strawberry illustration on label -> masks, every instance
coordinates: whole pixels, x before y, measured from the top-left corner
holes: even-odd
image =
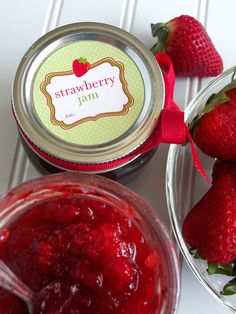
[[[90,64],[86,58],[81,57],[79,58],[74,60],[72,64],[73,69],[74,73],[77,77],[80,77],[87,73],[87,72],[90,68]]]

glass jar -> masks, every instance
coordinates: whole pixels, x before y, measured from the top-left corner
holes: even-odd
[[[34,290],[40,289],[45,285],[58,285],[45,299],[44,306],[55,306],[54,311],[63,298],[68,297],[66,293],[73,291],[73,297],[64,299],[65,304],[64,313],[70,313],[71,308],[66,306],[81,306],[85,313],[95,313],[93,306],[97,296],[99,301],[96,307],[96,313],[143,313],[152,313],[167,314],[176,313],[179,298],[180,286],[180,269],[178,257],[173,243],[166,228],[160,220],[156,211],[152,208],[138,195],[121,185],[104,177],[66,172],[43,177],[29,181],[15,188],[0,199],[0,256],[17,275]],[[13,296],[0,291],[1,309],[8,304],[20,307],[17,314],[26,313],[23,304]],[[90,300],[86,299],[88,292]],[[75,297],[80,297],[76,302]],[[73,284],[69,281],[73,279]]]
[[[27,151],[33,151],[29,155],[36,159],[41,168],[49,170],[70,170],[89,173],[106,173],[116,177],[130,172],[138,168],[153,156],[153,151],[143,153],[141,145],[148,141],[156,128],[157,121],[164,104],[164,86],[162,74],[159,65],[149,50],[134,36],[114,26],[98,23],[77,23],[60,27],[43,36],[31,46],[23,58],[16,72],[13,87],[12,106],[20,134],[27,147]]]

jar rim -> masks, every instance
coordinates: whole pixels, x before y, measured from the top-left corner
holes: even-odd
[[[143,44],[140,40],[127,32],[117,27],[100,23],[86,22],[84,23],[75,23],[60,27],[48,33],[35,42],[26,53],[21,62],[16,72],[13,85],[12,98],[13,111],[18,124],[29,139],[42,151],[54,157],[60,156],[61,159],[70,162],[91,164],[108,162],[129,154],[140,146],[150,135],[154,129],[159,115],[164,103],[164,84],[162,74],[160,68],[151,52]],[[32,85],[39,67],[46,58],[56,50],[66,44],[75,42],[81,39],[92,39],[96,35],[96,40],[105,43],[109,43],[121,50],[132,60],[140,71],[143,80],[145,97],[142,109],[138,117],[130,128],[120,136],[115,139],[108,142],[96,145],[78,145],[70,142],[64,141],[48,132],[42,125],[34,111],[34,104],[32,96]]]

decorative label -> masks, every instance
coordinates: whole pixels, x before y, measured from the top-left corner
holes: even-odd
[[[117,62],[111,58],[105,58],[90,65],[87,61],[83,63],[77,59],[73,61],[73,71],[50,73],[46,76],[45,80],[41,85],[41,89],[45,96],[51,113],[51,120],[53,124],[58,125],[65,129],[68,129],[87,121],[94,121],[100,118],[126,114],[133,103],[133,98],[128,89],[127,83],[124,77],[124,67],[121,62]]]
[[[48,56],[41,65],[36,74],[33,87],[33,102],[35,113],[38,119],[47,130],[54,135],[65,141],[80,145],[96,145],[108,142],[113,141],[129,130],[136,121],[141,113],[144,101],[144,85],[142,76],[137,66],[131,58],[124,52],[112,45],[97,41],[83,40],[68,44],[58,49]]]

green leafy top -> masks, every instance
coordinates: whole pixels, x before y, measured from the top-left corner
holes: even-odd
[[[157,43],[155,43],[153,47],[149,50],[151,50],[153,54],[155,54],[159,52],[165,52],[165,44],[169,30],[165,23],[157,23],[155,24],[151,24],[152,35],[153,37],[157,37]]]
[[[230,100],[230,98],[226,95],[226,91],[227,92],[231,90],[236,88],[236,79],[234,80],[233,80],[220,91],[211,98],[208,102],[206,106],[207,107],[213,107],[215,105],[224,103]]]
[[[233,263],[223,264],[219,264],[211,262],[207,262],[208,267],[207,269],[208,275],[213,275],[217,274],[229,276],[234,277],[234,278],[227,282],[223,287],[222,291],[220,292],[221,294],[226,296],[228,295],[232,295],[236,294],[236,261],[231,262]],[[204,260],[200,254],[196,249],[190,247],[189,252],[195,259],[202,259]]]
[[[230,264],[217,264],[208,262],[208,268],[207,270],[209,275],[218,274],[220,274],[228,276],[233,276],[234,278],[226,283],[223,288],[221,292],[222,295],[232,295],[236,294],[236,275],[235,262],[234,262]]]
[[[79,62],[84,64],[88,63],[88,62],[87,58],[81,57],[79,57],[78,60]]]
[[[231,280],[224,286],[222,292],[221,290],[221,294],[227,296],[236,294],[236,277],[235,277]]]

